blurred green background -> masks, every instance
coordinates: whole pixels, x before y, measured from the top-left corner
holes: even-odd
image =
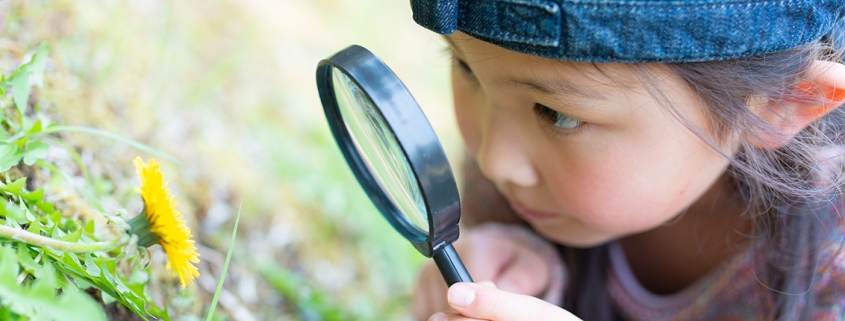
[[[38,93],[43,109],[65,124],[108,130],[152,146],[176,157],[182,164],[163,162],[165,176],[194,232],[201,255],[201,276],[193,287],[174,298],[162,293],[177,320],[199,320],[212,297],[239,203],[244,207],[232,262],[217,312],[221,319],[234,320],[410,320],[409,299],[417,273],[424,259],[382,219],[355,181],[329,133],[317,93],[314,73],[318,61],[351,44],[361,44],[380,56],[394,70],[419,101],[442,141],[455,169],[462,149],[451,108],[448,74],[450,62],[443,39],[412,22],[409,1],[382,0],[328,1],[205,0],[155,1],[55,0],[0,0],[0,61],[6,74],[43,41],[52,45],[43,89]],[[128,169],[134,156],[152,157],[127,146],[80,134],[72,144],[87,151],[82,157],[94,175],[124,179],[122,175],[110,173],[116,168]],[[138,183],[102,180],[97,188],[124,194]]]

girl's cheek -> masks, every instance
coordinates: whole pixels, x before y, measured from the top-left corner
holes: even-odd
[[[453,71],[453,77],[452,82],[455,113],[458,125],[468,151],[474,158],[480,145],[481,137],[480,121],[482,118],[478,107],[473,96],[475,94],[466,88],[461,82],[466,80],[456,79],[455,71]]]

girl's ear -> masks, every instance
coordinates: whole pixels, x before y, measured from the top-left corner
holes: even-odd
[[[800,83],[778,101],[767,100],[758,110],[758,115],[776,130],[769,133],[759,133],[753,140],[755,146],[764,149],[775,149],[783,146],[811,123],[837,108],[845,102],[845,65],[834,62],[816,60],[811,65],[808,71],[806,81]]]

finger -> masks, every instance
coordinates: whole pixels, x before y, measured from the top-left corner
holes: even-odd
[[[438,312],[431,316],[427,321],[483,321],[483,320],[467,317],[461,315],[456,313],[448,313]]]
[[[552,321],[581,321],[580,319],[563,309],[531,296],[516,294],[478,284],[461,282],[455,284],[448,290],[448,299],[450,306],[462,315],[467,317],[485,320],[510,321],[529,320]]]
[[[506,291],[515,293],[535,296],[541,294],[550,282],[550,273],[548,266],[542,257],[535,255],[516,255],[518,256],[509,263],[500,273],[497,279],[495,279],[498,288]]]
[[[498,288],[494,282],[490,280],[486,280],[477,282],[475,283],[483,285],[488,286],[494,288]]]

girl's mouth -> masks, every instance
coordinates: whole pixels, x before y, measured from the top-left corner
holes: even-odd
[[[544,220],[552,218],[557,217],[557,215],[553,213],[540,211],[528,208],[517,202],[516,201],[508,200],[512,209],[521,217],[527,220],[531,221]]]

